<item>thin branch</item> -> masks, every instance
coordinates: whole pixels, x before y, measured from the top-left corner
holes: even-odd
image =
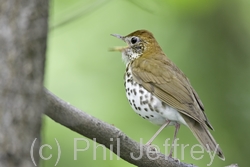
[[[47,102],[48,107],[45,114],[55,121],[72,130],[92,140],[95,139],[98,143],[102,144],[126,161],[131,163],[137,166],[146,167],[155,167],[153,166],[162,167],[196,167],[191,164],[186,164],[167,157],[160,153],[151,152],[147,152],[147,147],[143,146],[136,142],[132,140],[121,131],[117,128],[94,117],[78,109],[66,102],[57,97],[50,92],[46,89],[44,90]],[[135,159],[141,155],[140,159],[137,160]],[[110,148],[110,146],[114,147],[111,149]]]

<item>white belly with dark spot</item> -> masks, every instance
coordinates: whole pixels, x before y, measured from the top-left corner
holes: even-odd
[[[171,107],[164,103],[146,90],[143,87],[132,80],[132,74],[130,69],[127,69],[128,74],[125,74],[125,83],[126,95],[128,99],[130,104],[135,112],[140,116],[143,118],[148,120],[154,124],[160,125],[165,124],[167,120],[171,121],[170,125],[174,125],[177,122],[182,124],[187,125],[185,121],[177,110]]]

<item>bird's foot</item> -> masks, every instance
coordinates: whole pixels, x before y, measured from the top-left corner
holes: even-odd
[[[174,158],[173,159],[172,154],[171,152],[168,156],[168,158],[170,158],[174,160],[174,161],[179,163],[180,165],[180,160],[176,158]]]
[[[151,152],[158,152],[157,148],[151,145],[151,143],[146,143],[145,146],[150,148],[147,149]]]

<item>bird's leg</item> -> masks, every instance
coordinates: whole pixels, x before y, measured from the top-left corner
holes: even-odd
[[[165,124],[162,125],[159,129],[153,136],[146,144],[146,146],[152,145],[151,144],[153,141],[164,128],[169,125],[170,121],[168,119]]]
[[[175,131],[173,141],[171,146],[170,153],[168,157],[172,157],[173,149],[173,145],[175,141],[178,131],[180,127],[180,124],[176,122],[175,127]]]

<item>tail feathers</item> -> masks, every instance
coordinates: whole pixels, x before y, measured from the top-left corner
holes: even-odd
[[[216,152],[217,155],[223,160],[225,160],[225,158],[222,151],[209,131],[205,124],[201,124],[198,122],[187,116],[183,115],[183,117],[185,120],[190,129],[194,135],[203,147],[208,151]]]

